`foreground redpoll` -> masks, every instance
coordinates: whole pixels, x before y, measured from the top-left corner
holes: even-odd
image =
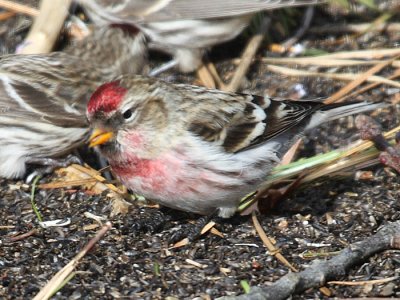
[[[288,7],[316,4],[326,2],[325,0],[239,0],[232,1],[222,0],[172,0],[168,1],[156,0],[77,0],[85,9],[93,22],[100,25],[114,23],[127,23],[134,24],[140,27],[150,39],[154,48],[164,51],[174,56],[174,63],[177,63],[182,71],[187,72],[196,70],[201,63],[201,59],[205,49],[212,46],[235,38],[249,23],[254,14],[260,11]]]
[[[140,71],[144,56],[145,48],[142,35],[127,33],[118,28],[110,28],[96,31],[83,41],[78,42],[68,49],[66,53],[61,52],[39,55],[9,55],[1,57],[0,62],[0,135],[1,139],[0,156],[0,177],[14,178],[23,176],[26,171],[27,164],[42,165],[50,165],[55,162],[52,158],[57,158],[66,154],[84,142],[89,130],[85,115],[86,105],[92,92],[100,85],[123,73]]]
[[[377,108],[381,104],[361,103],[324,105],[318,102],[306,101],[279,101],[266,97],[229,93],[188,85],[167,83],[156,79],[139,76],[122,76],[117,80],[103,85],[97,89],[88,103],[87,116],[94,130],[90,139],[90,146],[99,146],[99,150],[108,160],[114,173],[129,189],[165,206],[199,214],[211,214],[218,208],[220,217],[229,217],[234,213],[240,199],[258,187],[292,144],[303,132],[324,122],[345,116]]]

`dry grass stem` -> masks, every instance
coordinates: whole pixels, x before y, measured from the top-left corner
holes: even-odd
[[[326,58],[323,56],[316,56],[312,57],[300,57],[292,58],[288,57],[288,58],[282,57],[284,58],[262,58],[261,61],[265,63],[273,64],[297,65],[308,66],[331,67],[343,67],[354,66],[373,65],[377,64],[381,62],[381,60],[370,60],[366,61],[364,60],[344,59]],[[394,61],[390,66],[396,67],[400,67],[400,61]]]
[[[350,51],[338,52],[319,56],[319,57],[327,59],[370,59],[368,60],[377,59],[381,59],[385,57],[400,55],[400,49],[398,48],[386,48],[382,49],[371,49],[355,51]]]
[[[294,76],[303,77],[307,76],[312,77],[323,77],[332,79],[337,80],[348,81],[352,81],[361,74],[356,73],[354,74],[348,73],[339,73],[341,74],[333,73],[329,73],[315,72],[304,70],[300,70],[283,67],[270,65],[266,68],[273,72],[289,76]],[[399,88],[400,88],[400,83],[392,80],[390,80],[380,76],[374,76],[374,75],[369,77],[364,81],[371,82],[376,82],[381,84],[385,84]]]
[[[7,11],[5,12],[0,13],[0,21],[4,21],[16,15],[16,13],[15,12]]]
[[[302,139],[298,139],[295,144],[288,150],[282,158],[280,165],[286,165],[293,161],[294,158],[298,148],[301,144],[302,143]]]
[[[400,23],[393,22],[391,23],[384,23],[378,24],[372,27],[371,28],[371,23],[351,24],[343,24],[337,25],[335,24],[327,26],[323,26],[313,27],[309,29],[309,32],[314,33],[321,33],[319,34],[328,33],[336,33],[334,34],[341,33],[350,32],[363,33],[367,31],[379,31],[392,32],[396,32],[400,31]]]
[[[325,104],[327,104],[339,102],[340,99],[360,85],[367,80],[376,73],[380,71],[387,66],[400,57],[400,55],[397,55],[391,59],[381,62],[377,64],[368,70],[366,72],[359,75],[351,82],[342,88],[337,92],[324,101]]]
[[[254,211],[252,214],[252,220],[255,228],[260,238],[263,242],[264,244],[267,248],[271,255],[275,256],[279,261],[289,268],[294,272],[298,272],[298,270],[293,266],[290,263],[279,251],[273,244],[269,238],[266,234],[258,220],[256,215]]]
[[[222,90],[226,89],[224,82],[223,82],[218,73],[215,66],[212,62],[205,63],[207,68],[214,80],[217,85],[218,88]]]
[[[36,16],[39,14],[39,10],[36,9],[23,4],[17,3],[14,1],[0,0],[0,7],[4,9],[12,12],[17,13],[23,14],[35,17]]]
[[[236,70],[230,83],[226,86],[224,90],[227,91],[233,92],[237,91],[241,84],[244,76],[245,76],[250,66],[252,61],[256,54],[263,40],[265,34],[268,28],[271,21],[269,18],[266,18],[261,25],[258,33],[253,36],[248,43],[244,51],[240,60],[240,63]]]
[[[343,100],[354,97],[363,93],[380,85],[380,83],[376,82],[378,83],[372,83],[365,86],[349,94],[342,97],[341,100]],[[397,69],[393,72],[394,73],[386,78],[392,80],[397,78],[400,77],[400,69]]]
[[[204,64],[195,72],[197,72],[197,76],[201,82],[203,86],[207,87],[208,88],[216,88],[217,86],[212,75],[205,64]]]
[[[65,19],[68,16],[71,0],[42,0],[40,7],[40,12],[37,16],[24,42],[23,47],[20,52],[22,54],[30,54],[47,53],[51,51],[55,43],[64,24]]]
[[[381,284],[396,280],[400,277],[398,276],[392,276],[394,277],[389,277],[387,278],[374,280],[360,281],[331,281],[327,282],[328,284],[333,285],[342,285],[353,286],[366,285]]]
[[[324,176],[331,175],[335,173],[347,169],[355,170],[358,165],[362,165],[366,163],[371,164],[375,164],[378,162],[377,157],[379,151],[375,149],[373,143],[369,141],[359,140],[350,145],[348,149],[343,151],[335,151],[336,155],[329,159],[315,165],[307,169],[303,168],[296,168],[295,172],[273,179],[267,181],[262,188],[265,189],[273,184],[287,180],[301,174],[304,176],[301,180],[302,183],[307,183]],[[400,131],[400,126],[398,126],[383,134],[385,138],[392,139],[396,133]],[[307,175],[303,174],[307,171]]]
[[[39,292],[32,300],[46,300],[50,298],[54,294],[73,271],[76,267],[80,261],[95,244],[112,228],[112,224],[108,221],[96,234],[74,258],[65,266],[61,270],[55,274],[51,280],[47,282],[47,283]]]

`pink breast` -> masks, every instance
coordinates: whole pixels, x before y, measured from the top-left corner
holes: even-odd
[[[157,161],[151,160],[144,160],[137,159],[131,160],[125,162],[121,164],[112,164],[112,168],[119,176],[124,177],[142,177],[151,178],[164,176],[166,175],[165,166],[162,161],[156,160]]]
[[[123,163],[115,163],[111,162],[112,169],[122,182],[130,188],[138,192],[156,194],[163,194],[168,193],[169,190],[174,189],[177,193],[177,188],[175,184],[177,177],[181,174],[183,162],[175,157],[169,156],[151,160],[147,159],[140,159],[136,157],[131,157]]]

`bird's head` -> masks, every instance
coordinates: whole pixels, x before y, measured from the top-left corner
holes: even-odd
[[[132,25],[118,24],[110,26],[94,27],[91,34],[82,39],[73,41],[64,51],[68,54],[79,58],[79,60],[91,65],[93,68],[101,70],[101,78],[105,81],[109,81],[119,75],[128,73],[137,74],[141,74],[147,61],[147,43],[144,34]]]
[[[164,99],[162,95],[162,89],[155,80],[145,77],[137,75],[126,75],[120,77],[116,80],[102,85],[92,94],[87,106],[87,116],[90,124],[93,130],[89,142],[89,147],[99,146],[100,151],[107,156],[113,154],[122,147],[133,149],[137,152],[146,145],[155,141],[154,136],[157,136],[157,132],[162,131],[167,121],[168,115]]]

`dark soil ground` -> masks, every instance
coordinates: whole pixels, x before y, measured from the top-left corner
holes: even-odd
[[[55,295],[53,299],[207,299],[244,293],[240,283],[243,279],[253,286],[266,286],[288,273],[288,269],[267,252],[248,217],[236,217],[216,226],[224,233],[224,238],[208,234],[181,249],[169,249],[168,241],[172,233],[188,224],[188,219],[169,222],[162,231],[154,233],[138,233],[131,226],[148,214],[134,204],[127,215],[110,217],[111,203],[105,196],[91,195],[84,190],[57,189],[53,190],[38,190],[35,198],[38,207],[45,220],[72,218],[70,226],[41,229],[30,203],[31,186],[18,181],[0,179],[0,299],[31,299],[51,277],[74,257],[99,228],[94,220],[85,216],[87,212],[109,219],[114,227],[79,264],[74,277]],[[340,177],[324,178],[302,188],[288,199],[278,204],[274,210],[259,218],[266,233],[276,241],[276,245],[290,262],[301,270],[317,256],[322,259],[329,257],[350,244],[368,237],[389,221],[400,220],[400,177],[392,171],[381,166],[368,168],[374,176],[366,180],[356,180],[353,172]],[[296,84],[302,84],[310,97],[328,96],[343,86],[343,82],[317,78],[296,78],[277,75],[266,70],[262,63],[254,63],[243,91],[274,96],[287,96],[292,94]],[[327,42],[342,38],[343,34],[307,35],[301,40],[305,45],[330,52],[362,49],[399,47],[400,33],[384,32],[365,35],[327,46]],[[315,130],[307,136],[299,155],[309,156],[347,145],[358,137],[351,116]],[[376,255],[337,280],[360,281],[398,276],[400,271],[400,250],[391,250]],[[343,298],[358,297],[400,297],[400,279],[379,285],[353,286],[329,285],[333,297]],[[11,52],[23,38],[28,21],[26,17],[17,16],[0,23],[0,48],[3,53]],[[369,11],[360,15],[338,13],[334,16],[325,10],[319,9],[314,24],[319,25],[364,22],[371,22],[377,16]],[[214,49],[210,56],[213,61],[222,61],[216,65],[222,74],[229,74],[235,67],[221,55],[227,46],[233,58],[240,54],[241,39]],[[391,102],[399,90],[382,86],[358,98],[363,100]],[[399,122],[398,106],[374,116],[387,128],[392,128]],[[292,299],[317,299],[326,297],[316,287]],[[182,82],[194,82],[194,77],[168,73],[165,79]],[[11,243],[9,237],[28,232],[34,228],[38,229],[36,234]],[[343,68],[343,71],[360,72],[361,68]],[[262,49],[260,56],[273,55]],[[231,45],[236,45],[237,53],[231,52]],[[54,174],[41,180],[48,183]],[[194,266],[189,260],[199,263],[202,267]]]

